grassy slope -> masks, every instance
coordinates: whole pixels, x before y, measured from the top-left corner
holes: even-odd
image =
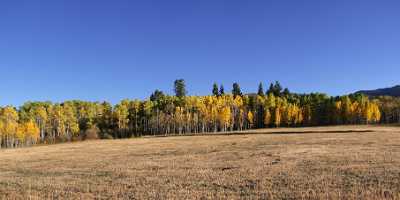
[[[271,134],[256,134],[174,137],[94,141],[7,150],[0,150],[0,198],[12,198],[25,199],[29,197],[35,198],[102,199],[114,198],[127,199],[185,199],[207,199],[252,197],[270,199],[317,199],[329,197],[334,198],[355,199],[400,198],[400,128],[390,127],[356,126],[325,127],[292,129],[264,129],[250,132]]]

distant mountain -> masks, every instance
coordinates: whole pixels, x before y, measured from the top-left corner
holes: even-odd
[[[359,93],[364,94],[368,96],[374,96],[372,97],[379,96],[389,96],[400,97],[400,85],[395,86],[390,88],[385,88],[373,90],[364,90],[356,92],[357,93]]]

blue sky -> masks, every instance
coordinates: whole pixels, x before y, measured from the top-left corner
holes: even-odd
[[[255,92],[260,81],[267,85],[272,81],[278,80],[295,92],[308,92],[317,91],[335,95],[344,94],[361,89],[372,89],[400,84],[400,1],[338,0],[332,1],[310,0],[223,0],[141,0],[106,0],[2,0],[0,4],[0,67],[1,71],[0,86],[0,105],[20,105],[27,100],[43,100],[60,101],[74,99],[97,101],[107,100],[115,103],[124,98],[146,98],[157,88],[171,94],[173,81],[178,78],[185,78],[190,95],[210,94],[212,82],[222,83],[229,91],[233,82],[237,81],[245,92]]]

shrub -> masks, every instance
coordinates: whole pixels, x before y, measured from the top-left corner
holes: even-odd
[[[92,126],[92,127],[86,130],[83,136],[83,140],[92,140],[99,139],[99,135],[100,131],[96,126]]]

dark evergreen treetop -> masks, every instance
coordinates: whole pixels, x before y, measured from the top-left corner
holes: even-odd
[[[157,89],[158,90],[156,90],[151,94],[150,99],[152,101],[157,101],[164,97],[165,96],[163,92]]]
[[[218,86],[217,83],[214,83],[213,85],[212,94],[215,96],[219,96]]]
[[[184,79],[177,79],[176,81],[175,79],[174,86],[174,91],[176,96],[182,98],[180,97],[185,97],[187,93],[186,88],[186,87]]]
[[[221,96],[225,94],[224,87],[221,83],[221,85],[219,91],[219,95]]]
[[[260,96],[264,96],[265,95],[263,85],[260,81],[259,87],[258,85],[258,90],[257,94]]]
[[[242,96],[242,93],[240,87],[238,83],[234,83],[233,86],[232,92],[233,96],[236,96],[234,97],[238,96]]]

